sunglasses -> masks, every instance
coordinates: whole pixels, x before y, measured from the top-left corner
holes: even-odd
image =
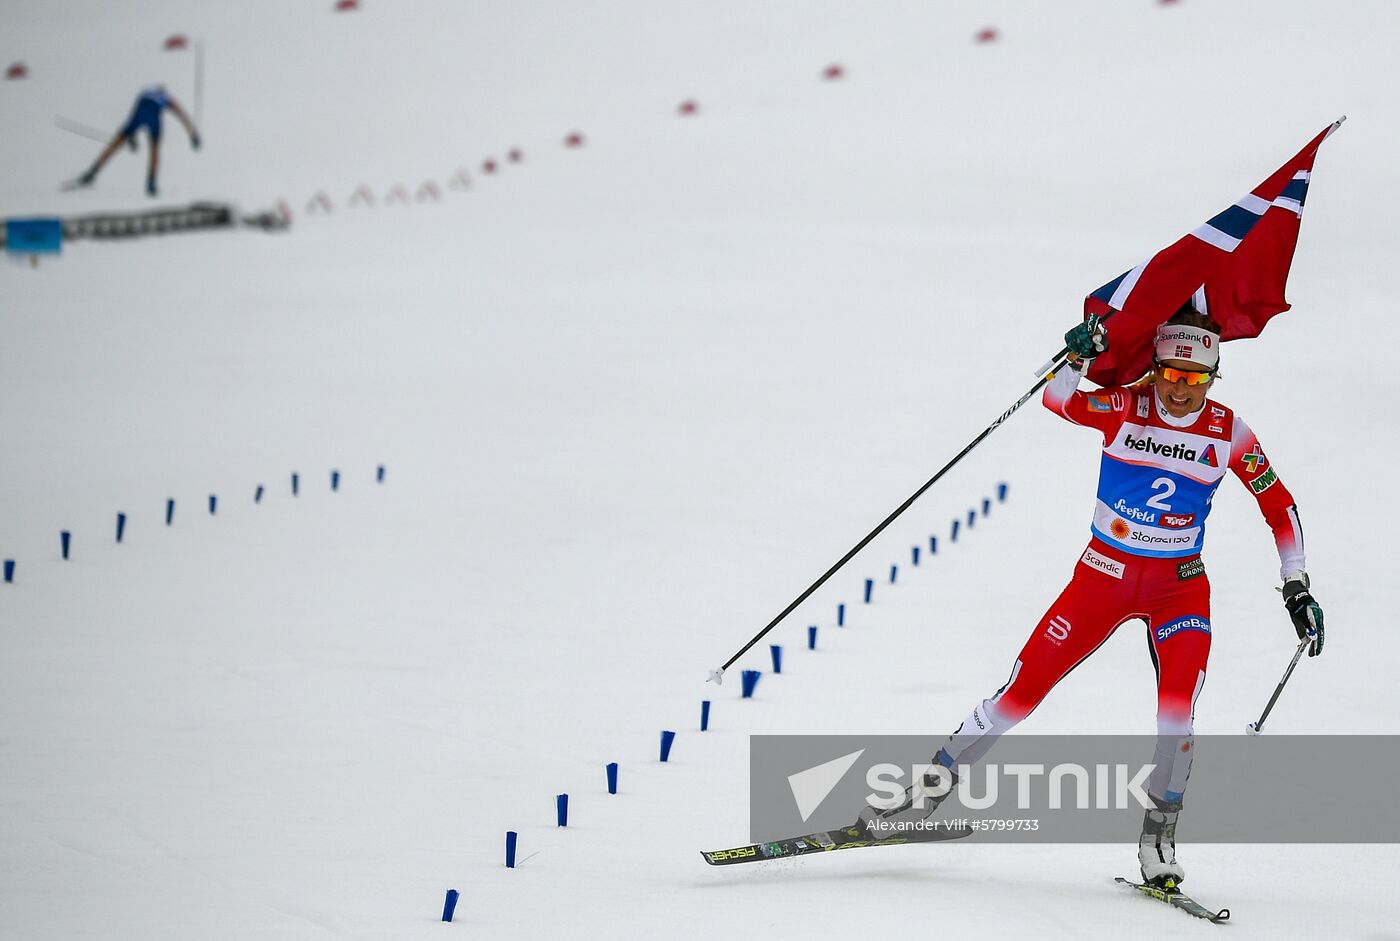
[[[1204,385],[1214,378],[1214,371],[1205,371],[1183,370],[1157,364],[1156,369],[1158,377],[1169,383],[1173,383],[1183,379],[1188,386]]]

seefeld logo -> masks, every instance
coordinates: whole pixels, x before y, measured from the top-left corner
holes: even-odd
[[[1170,458],[1193,462],[1198,461],[1198,453],[1195,449],[1176,443],[1170,445],[1157,443],[1151,436],[1137,438],[1130,432],[1125,435],[1123,446],[1132,450],[1147,452]]]
[[[1125,516],[1146,524],[1155,524],[1158,516],[1153,512],[1129,505],[1121,496],[1112,507],[1121,514]]]

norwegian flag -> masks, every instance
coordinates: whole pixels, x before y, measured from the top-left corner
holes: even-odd
[[[1222,340],[1257,337],[1271,317],[1290,309],[1285,297],[1286,283],[1298,237],[1302,213],[1316,155],[1323,141],[1343,123],[1345,116],[1317,135],[1307,146],[1243,198],[1185,236],[1088,295],[1084,306],[1085,314],[1105,314],[1112,310],[1110,350],[1094,359],[1087,376],[1102,386],[1129,384],[1141,377],[1151,365],[1154,330],[1190,298],[1222,326]]]

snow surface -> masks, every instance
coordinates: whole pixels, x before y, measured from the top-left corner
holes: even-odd
[[[205,41],[204,151],[169,124],[160,204],[217,197],[258,211],[285,199],[298,218],[288,235],[236,232],[69,246],[60,261],[0,265],[0,557],[18,560],[16,584],[0,586],[0,933],[5,938],[264,938],[878,936],[1194,937],[1214,929],[1129,895],[1110,880],[1133,871],[1133,845],[910,847],[735,869],[706,868],[697,853],[746,839],[749,733],[946,733],[1002,680],[1027,631],[1067,578],[1085,538],[1098,457],[1093,437],[1028,406],[776,631],[788,668],[740,701],[737,670],[767,667],[765,641],[716,689],[701,682],[711,670],[1028,387],[1089,291],[1233,201],[1341,113],[1351,119],[1321,150],[1285,314],[1257,342],[1230,345],[1217,395],[1248,418],[1301,503],[1315,588],[1331,626],[1326,656],[1304,662],[1268,723],[1270,732],[1394,733],[1396,653],[1385,501],[1400,440],[1383,407],[1396,345],[1397,243],[1388,208],[1397,143],[1393,3],[1055,2],[479,3],[368,0],[352,15],[318,3],[54,0],[0,5],[0,62],[28,61],[30,79],[0,83],[0,216],[145,208],[142,159],[120,152],[91,191],[58,195],[56,184],[87,166],[99,145],[54,128],[54,115],[115,129],[138,88],[160,78],[193,107],[193,54],[159,49],[176,30]],[[1237,937],[1398,937],[1394,846],[1182,846],[1192,891],[1233,911]],[[1197,731],[1234,734],[1257,715],[1292,652],[1269,534],[1242,488],[1226,483],[1211,528],[1215,647]],[[1020,731],[1152,732],[1152,672],[1138,627],[1127,627],[1072,676]],[[351,190],[444,181],[462,167],[475,184],[436,203],[349,210]],[[1006,481],[1010,500],[917,572],[902,566],[909,552]],[[895,561],[902,576],[836,630],[834,610]],[[1298,755],[1298,813],[1338,776]],[[501,867],[505,830],[520,831],[522,866]],[[553,795],[571,794],[571,827],[553,827]],[[454,925],[437,921],[447,888],[463,892]],[[671,763],[655,760],[660,729],[679,731]],[[302,212],[320,189],[336,203],[330,216]],[[621,794],[604,793],[606,762],[621,763]],[[696,731],[703,697],[715,699],[711,732]],[[112,544],[115,512],[130,515],[126,544]],[[820,624],[819,652],[800,650],[807,624]],[[58,559],[58,530],[74,532],[73,559]]]

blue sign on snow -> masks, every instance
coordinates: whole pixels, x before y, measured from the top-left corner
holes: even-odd
[[[62,239],[62,220],[54,218],[35,218],[31,219],[6,219],[6,251],[12,254],[56,254],[61,251]]]

